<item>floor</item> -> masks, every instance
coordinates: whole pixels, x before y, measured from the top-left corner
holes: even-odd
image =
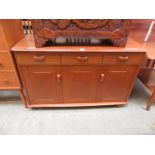
[[[13,94],[11,93],[12,97],[10,101],[4,99],[11,95],[7,91],[0,94],[1,101],[0,102],[0,134],[96,134],[142,134],[146,135],[155,134],[155,103],[152,107],[150,111],[145,111],[145,105],[149,97],[149,93],[138,80],[136,83],[131,95],[127,106],[121,107],[116,106],[95,108],[81,108],[83,109],[78,108],[44,109],[28,109],[24,108],[23,104],[20,102],[16,92]]]

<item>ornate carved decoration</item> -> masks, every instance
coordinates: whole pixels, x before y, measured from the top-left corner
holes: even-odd
[[[98,39],[102,41],[104,39],[108,39],[116,46],[121,46],[121,47],[125,46],[129,32],[129,30],[130,20],[114,19],[55,19],[49,20],[51,19],[46,20],[43,19],[39,20],[33,20],[33,27],[35,43],[36,47],[43,47],[45,44],[49,39],[54,41],[55,39],[59,37],[63,37],[67,39],[73,38],[79,39],[83,38],[88,39],[94,38]]]

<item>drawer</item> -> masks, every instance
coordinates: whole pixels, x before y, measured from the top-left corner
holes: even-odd
[[[43,52],[45,53],[16,53],[16,61],[20,64],[47,64],[45,63],[50,64],[48,63],[55,64],[59,64],[61,63],[60,54],[61,53],[47,53]]]
[[[11,51],[7,50],[1,50],[0,48],[0,54],[3,53],[9,53]]]
[[[3,70],[13,70],[14,69],[12,63],[11,56],[10,58],[9,54],[5,53],[0,53],[0,71]]]
[[[105,53],[103,57],[103,64],[115,64],[119,65],[130,64],[137,65],[141,65],[142,62],[144,58],[144,54],[142,53]]]
[[[100,53],[63,53],[62,56],[62,64],[77,64],[81,65],[86,64],[102,64],[102,54]]]
[[[3,88],[12,88],[19,87],[19,85],[17,77],[15,73],[13,72],[0,72],[0,89]]]

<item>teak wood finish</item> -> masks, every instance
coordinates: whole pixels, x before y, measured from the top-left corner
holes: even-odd
[[[10,52],[11,47],[20,40],[20,39],[24,37],[23,30],[21,26],[21,21],[19,20],[12,20],[14,19],[6,20],[2,20],[1,18],[0,23],[0,90],[18,90],[18,91],[22,99],[23,97],[23,95],[18,77]],[[22,100],[25,101],[25,99]]]
[[[99,42],[103,42],[106,38],[107,39],[115,46],[117,46],[124,47],[126,44],[129,32],[129,29],[131,21],[126,19],[36,19],[32,21],[34,38],[36,47],[44,47],[50,40],[50,44],[56,44],[57,37],[58,38],[64,38],[65,44],[78,44],[76,45],[83,44],[90,44],[92,39],[93,38],[97,39]]]
[[[27,107],[63,107],[90,106],[113,105],[123,105],[127,104],[128,98],[132,89],[135,80],[141,65],[145,56],[145,51],[134,39],[129,37],[129,39],[125,48],[115,47],[93,46],[56,46],[40,48],[36,48],[34,44],[33,35],[28,35],[16,44],[12,49],[12,54],[14,58],[19,74],[20,78],[22,82],[22,88],[25,93],[25,97],[27,102]]]
[[[153,27],[152,32],[147,42],[144,42],[144,39],[146,35],[150,25],[152,21],[152,19],[148,19],[150,20],[132,20],[132,23],[134,23],[132,26],[132,27],[135,31],[129,36],[134,37],[135,41],[140,44],[142,48],[144,48],[147,52],[146,58],[145,58],[140,70],[138,76],[140,80],[148,90],[150,90],[151,95],[150,96],[147,103],[146,110],[150,110],[151,104],[152,106],[154,99],[155,101],[155,81],[154,83],[155,77],[155,72],[154,68],[155,62],[155,27]]]
[[[151,94],[149,98],[147,103],[146,110],[150,110],[151,105],[152,105],[155,100],[155,69],[154,71],[155,63],[155,34],[154,36],[155,32],[155,30],[154,28],[149,38],[148,42],[143,43],[142,37],[143,38],[145,38],[145,36],[147,32],[146,31],[140,32],[142,33],[137,33],[137,35],[136,37],[139,43],[141,43],[143,48],[147,50],[147,57],[145,58],[139,73],[138,76],[140,80],[146,87],[150,92]],[[139,38],[138,40],[138,36],[140,36]]]

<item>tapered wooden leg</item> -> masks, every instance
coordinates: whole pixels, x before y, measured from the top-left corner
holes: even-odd
[[[155,89],[154,89],[150,98],[147,104],[146,110],[150,110],[150,108],[155,98]]]
[[[26,108],[28,108],[27,105],[25,97],[22,91],[23,90],[19,90],[18,92],[20,97]]]

